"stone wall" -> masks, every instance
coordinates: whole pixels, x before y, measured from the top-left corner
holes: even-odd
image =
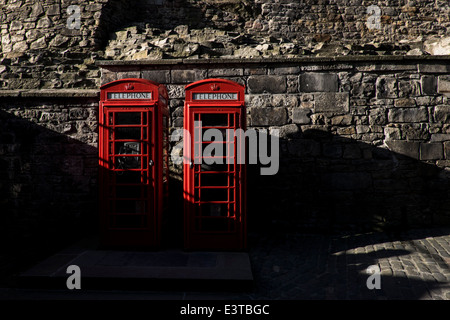
[[[449,222],[448,169],[450,165],[450,129],[448,125],[450,73],[448,56],[438,57],[450,53],[448,35],[450,4],[445,0],[385,0],[381,1],[307,0],[303,1],[229,0],[149,0],[143,1],[110,0],[68,1],[0,0],[1,51],[0,56],[0,114],[0,201],[9,213],[1,219],[28,219],[47,222],[46,217],[92,217],[96,211],[96,185],[95,160],[97,153],[96,117],[99,85],[124,77],[141,77],[166,84],[169,90],[172,128],[183,126],[184,86],[190,82],[211,77],[227,78],[246,85],[247,94],[248,126],[254,128],[281,129],[281,164],[279,174],[272,176],[260,176],[257,166],[249,166],[248,202],[251,227],[261,222],[311,230],[332,230],[339,227],[362,230]],[[172,195],[175,206],[181,198],[180,168],[172,166]],[[380,9],[380,28],[369,28],[367,7],[377,5]],[[72,15],[66,11],[71,4],[80,7],[80,26],[75,28],[67,24]]]
[[[163,60],[152,63],[107,61],[99,62],[103,83],[126,77],[140,77],[164,83],[169,90],[172,130],[183,126],[184,85],[213,76],[233,80],[246,86],[247,121],[249,128],[280,130],[280,168],[276,175],[260,176],[260,165],[248,165],[248,193],[249,228],[278,227],[282,230],[332,231],[343,230],[362,231],[430,225],[450,224],[449,206],[450,128],[448,121],[450,114],[449,94],[450,72],[447,57],[406,57],[333,58],[217,60]],[[97,224],[97,134],[98,90],[22,90],[2,90],[0,138],[0,174],[1,202],[7,213],[1,216],[7,226],[10,221],[19,221],[19,226],[32,225],[35,230],[58,222],[84,221],[84,228],[95,228]],[[181,167],[172,165],[170,185],[171,209],[169,214],[180,217],[182,210]]]
[[[0,89],[99,88],[99,73],[94,63],[94,59],[132,60],[187,58],[232,58],[324,56],[347,55],[441,55],[450,54],[448,31],[450,6],[447,0],[348,1],[344,0],[267,1],[263,0],[144,0],[136,1],[114,0],[65,1],[0,0],[0,19],[1,39],[0,62]],[[367,8],[375,4],[379,10],[379,25],[375,28],[369,27],[367,23],[373,21],[373,15]],[[68,10],[69,6],[79,6],[79,27],[73,24],[76,12]]]
[[[102,83],[126,77],[141,77],[165,83],[169,90],[172,127],[183,126],[184,86],[191,82],[207,78],[218,77],[236,81],[246,86],[247,120],[249,128],[280,129],[280,170],[275,176],[261,176],[258,165],[249,165],[248,186],[248,200],[249,216],[254,225],[262,221],[272,224],[278,222],[283,226],[311,230],[330,230],[343,229],[367,230],[450,223],[449,207],[450,129],[448,122],[450,107],[448,98],[450,81],[448,59],[415,59],[406,57],[342,59],[244,60],[224,60],[219,62],[180,60],[169,62],[160,61],[154,64],[134,63],[102,62]],[[180,178],[181,168],[173,168],[173,179]]]
[[[0,89],[34,89],[73,88],[97,88],[99,79],[99,72],[94,63],[95,58],[103,55],[103,50],[110,31],[123,25],[127,16],[117,16],[111,12],[126,12],[130,6],[128,1],[110,1],[104,0],[76,1],[63,1],[49,0],[41,1],[1,0],[0,5],[1,50],[0,59]],[[70,6],[77,6],[79,11],[68,10]],[[76,24],[77,14],[79,18],[79,25]]]

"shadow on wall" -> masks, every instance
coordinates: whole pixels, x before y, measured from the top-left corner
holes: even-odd
[[[163,31],[172,29],[179,25],[186,25],[191,28],[200,29],[208,27],[224,30],[242,31],[247,20],[256,18],[260,13],[261,9],[252,1],[225,1],[209,0],[200,2],[187,0],[148,0],[132,2],[117,0],[109,0],[106,5],[102,8],[100,22],[98,30],[99,38],[107,39],[109,33],[119,30],[125,27],[135,26],[145,31],[146,27],[162,29]]]
[[[295,132],[280,140],[280,163],[279,172],[272,176],[261,176],[259,166],[248,165],[248,204],[249,226],[268,226],[272,229],[278,226],[279,231],[297,230],[327,232],[348,231],[360,232],[375,231],[394,231],[408,228],[450,225],[449,173],[433,164],[428,164],[391,151],[383,147],[378,147],[318,130],[310,130],[303,132]]]
[[[255,269],[258,297],[274,298],[335,299],[384,297],[391,298],[401,297],[402,283],[409,281],[407,288],[414,288],[409,298],[421,298],[429,289],[437,286],[437,282],[406,278],[395,275],[382,275],[382,291],[369,291],[364,288],[367,275],[362,272],[369,266],[383,260],[416,252],[428,256],[430,252],[414,240],[448,233],[431,230],[421,234],[398,233],[392,237],[384,234],[353,235],[348,237],[331,237],[300,235],[298,239],[289,238],[294,231],[367,231],[379,228],[393,231],[417,225],[430,226],[448,222],[448,178],[443,170],[385,149],[315,130],[288,135],[280,141],[280,170],[275,176],[261,176],[257,165],[248,165],[248,203],[251,255],[263,260],[252,261]],[[2,252],[0,270],[2,276],[27,267],[36,260],[61,249],[71,241],[97,229],[97,169],[98,149],[84,142],[68,137],[76,127],[67,126],[71,117],[76,118],[80,116],[70,110],[65,123],[58,123],[56,118],[43,125],[37,123],[47,117],[37,108],[25,108],[14,111],[0,110],[0,237]],[[173,234],[182,235],[182,191],[180,183],[172,178],[170,222]],[[347,250],[394,240],[402,241],[404,248],[366,253],[359,253]],[[446,265],[439,256],[429,256],[445,269]],[[274,268],[274,260],[281,272],[264,272]],[[361,285],[368,295],[360,297]],[[169,239],[179,246],[181,239]]]
[[[70,241],[77,239],[87,233],[95,231],[98,224],[97,213],[97,173],[98,153],[97,148],[86,143],[69,137],[79,130],[84,131],[89,129],[84,127],[84,120],[76,121],[85,115],[82,107],[63,111],[57,107],[37,107],[34,102],[28,101],[26,107],[10,110],[4,106],[0,112],[0,246],[2,253],[13,256],[20,261],[29,259],[45,252],[60,249]]]

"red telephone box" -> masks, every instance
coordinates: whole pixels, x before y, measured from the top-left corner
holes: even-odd
[[[235,135],[236,130],[246,130],[246,116],[244,100],[244,86],[229,80],[219,79],[206,79],[187,85],[184,112],[184,127],[191,137],[184,138],[184,211],[185,249],[240,250],[246,248],[245,171],[245,139],[243,135]]]
[[[121,79],[101,86],[101,97],[99,115],[99,157],[100,175],[99,179],[100,199],[100,220],[101,240],[104,245],[121,246],[138,246],[157,247],[160,243],[162,216],[168,193],[168,150],[169,144],[168,130],[169,122],[168,95],[165,86],[145,79]]]

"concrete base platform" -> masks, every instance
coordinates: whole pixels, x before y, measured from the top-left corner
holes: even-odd
[[[253,279],[249,257],[247,253],[241,252],[186,252],[179,250],[153,251],[97,250],[81,244],[68,248],[48,258],[20,275],[18,279],[20,286],[46,288],[67,289],[66,282],[71,273],[67,273],[67,266],[76,264],[81,270],[81,287],[87,289],[132,289],[155,290],[220,290],[239,291],[251,288]]]

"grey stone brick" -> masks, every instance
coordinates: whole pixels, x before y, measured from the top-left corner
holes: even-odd
[[[208,77],[232,77],[243,76],[244,74],[244,69],[242,68],[221,68],[219,69],[215,68],[213,69],[209,69],[208,72]]]
[[[398,94],[397,79],[393,77],[389,76],[380,76],[376,81],[376,97],[379,98],[394,98],[398,97]]]
[[[279,126],[287,124],[287,120],[288,120],[286,108],[276,108],[264,107],[262,108],[253,108],[250,110],[251,122],[251,126]]]
[[[281,67],[271,68],[268,70],[268,74],[271,75],[278,75],[291,74],[289,75],[298,74],[300,71],[300,67],[296,66],[292,66],[294,67]]]
[[[142,78],[154,81],[158,83],[165,84],[170,82],[170,71],[166,70],[144,70],[140,73]]]
[[[337,74],[329,73],[305,73],[300,76],[300,92],[338,92],[338,78]]]
[[[278,129],[279,130],[278,135],[278,137],[282,139],[287,138],[292,138],[298,136],[300,129],[298,125],[294,124],[289,124],[279,127],[271,127],[270,126],[269,131],[271,135],[274,134],[273,130],[276,129]]]
[[[448,76],[439,76],[438,81],[438,93],[449,93],[450,91],[450,77]]]
[[[349,111],[349,94],[345,92],[341,93],[324,92],[322,93],[318,93],[314,94],[314,112],[329,112],[337,115],[339,114],[343,114]]]
[[[400,97],[407,97],[420,96],[421,94],[421,86],[419,81],[417,80],[399,80],[398,84],[399,94]]]
[[[423,94],[426,94],[433,95],[437,93],[437,79],[435,76],[431,75],[425,75],[427,76],[422,76],[421,81],[422,90]]]
[[[443,159],[443,144],[441,143],[421,143],[420,146],[420,160],[436,160]]]
[[[396,140],[392,140],[390,141],[385,141],[386,144],[391,151],[417,160],[419,159],[419,142],[413,141]]]
[[[445,159],[450,160],[450,142],[445,142],[443,143],[444,151]]]
[[[414,107],[417,105],[415,99],[411,98],[402,98],[398,99],[395,99],[394,104],[395,107]]]
[[[286,76],[270,75],[261,75],[259,76],[250,76],[247,81],[249,93],[285,93],[287,88],[286,83]]]
[[[450,134],[446,133],[447,134],[440,133],[436,133],[431,135],[431,139],[430,142],[437,142],[450,141]]]
[[[385,139],[386,141],[395,140],[400,140],[401,138],[401,132],[399,128],[391,127],[388,127],[384,128]]]
[[[424,122],[428,121],[428,112],[426,107],[422,107],[418,108],[406,108],[390,109],[388,113],[388,121],[391,122]]]
[[[450,65],[440,64],[419,64],[418,69],[420,73],[449,73],[450,71]]]
[[[206,78],[207,76],[206,70],[172,70],[171,73],[171,82],[176,84],[180,83],[189,83],[201,80]]]
[[[450,119],[450,105],[439,105],[435,107],[434,118],[436,122],[444,123],[448,123]]]
[[[293,111],[292,115],[292,119],[293,123],[300,124],[309,124],[311,121],[310,117],[309,117],[311,113],[311,110],[307,109],[303,109],[295,108]]]

